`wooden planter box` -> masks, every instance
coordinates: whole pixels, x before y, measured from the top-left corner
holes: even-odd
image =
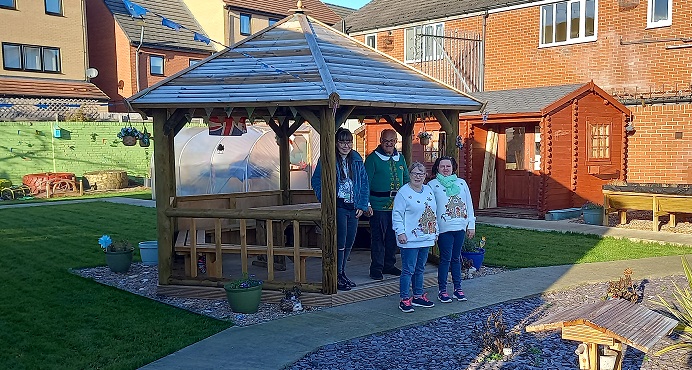
[[[611,212],[618,212],[620,216],[620,220],[621,224],[626,223],[626,210],[644,210],[653,212],[653,231],[659,231],[659,216],[670,215],[670,220],[671,226],[675,226],[675,218],[676,214],[687,214],[692,212],[692,186],[687,184],[681,185],[639,184],[629,184],[624,186],[606,185],[603,186],[604,201],[604,216]],[[607,225],[607,217],[604,217],[604,224]]]

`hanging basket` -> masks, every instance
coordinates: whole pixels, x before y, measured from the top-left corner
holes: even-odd
[[[140,147],[149,147],[150,145],[150,139],[141,138],[140,140],[139,138],[139,143]]]
[[[137,139],[133,136],[123,136],[122,141],[123,139],[123,144],[126,146],[133,146],[137,144]]]
[[[429,144],[430,140],[429,138],[419,138],[420,144],[424,146],[427,146]]]

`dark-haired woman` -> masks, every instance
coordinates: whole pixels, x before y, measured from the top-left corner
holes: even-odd
[[[451,268],[454,292],[453,297],[460,301],[467,300],[461,288],[462,277],[461,272],[461,250],[466,237],[473,238],[475,234],[475,217],[469,188],[466,182],[456,175],[457,165],[455,158],[446,156],[437,158],[432,168],[432,173],[436,176],[428,184],[432,189],[435,196],[437,207],[437,221],[440,233],[438,240],[438,244],[440,252],[440,262],[438,266],[438,300],[443,303],[449,303],[453,300],[447,292],[447,280],[448,274]]]
[[[353,141],[353,135],[348,129],[339,128],[336,133],[336,140],[337,200],[337,208],[336,212],[337,230],[337,270],[338,274],[337,285],[338,290],[346,291],[357,285],[345,275],[345,265],[355,240],[358,224],[358,219],[363,213],[368,211],[369,192],[369,184],[367,175],[361,155],[352,149]],[[321,202],[321,163],[318,162],[311,180],[312,187],[317,197]]]

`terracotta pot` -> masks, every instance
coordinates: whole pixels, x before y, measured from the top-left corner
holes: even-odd
[[[429,138],[419,138],[420,144],[424,146],[427,146],[429,144],[430,140]]]
[[[125,136],[122,138],[124,146],[133,146],[137,144],[137,139],[133,136]]]

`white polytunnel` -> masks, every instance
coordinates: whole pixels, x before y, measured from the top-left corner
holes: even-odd
[[[178,196],[212,194],[219,194],[280,189],[280,175],[279,148],[275,134],[268,126],[260,124],[247,125],[247,132],[240,136],[211,136],[207,127],[185,127],[175,137],[176,190]],[[304,124],[289,138],[290,150],[290,189],[310,189],[310,179],[319,158],[319,135],[309,124]],[[152,160],[152,174],[154,173]]]

